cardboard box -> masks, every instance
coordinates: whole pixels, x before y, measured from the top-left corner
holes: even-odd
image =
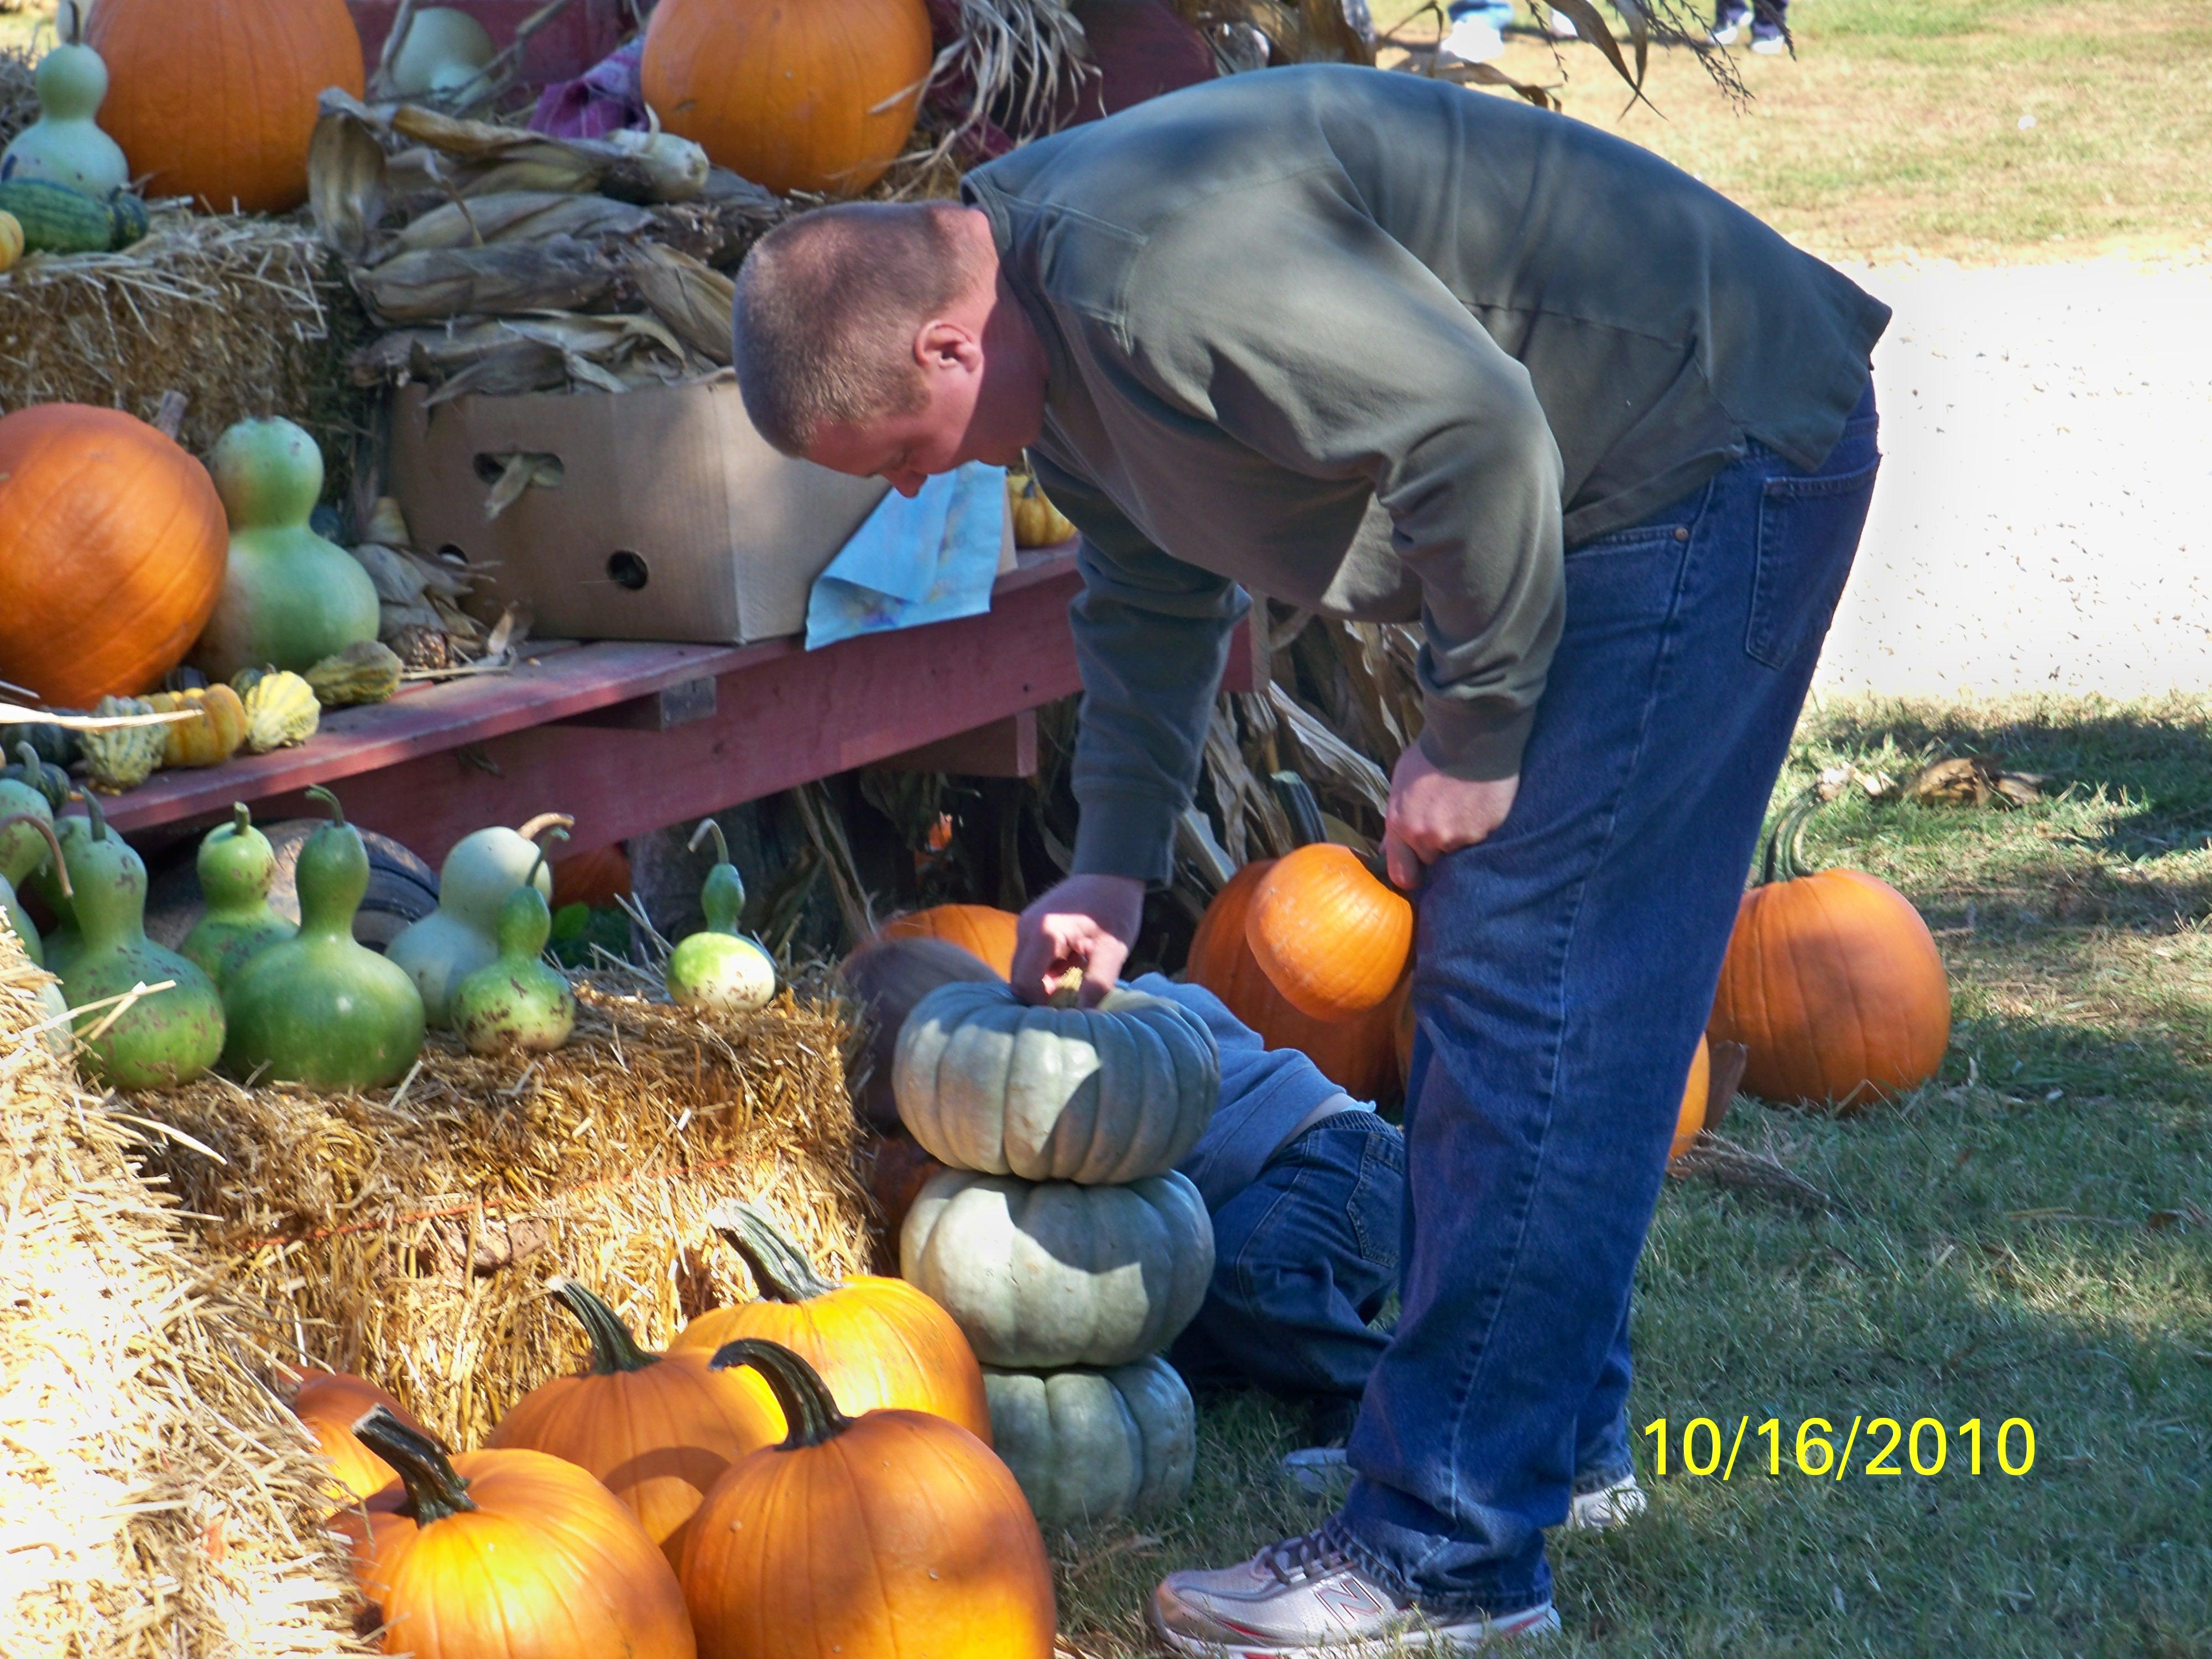
[[[392,485],[418,546],[496,566],[483,595],[493,607],[513,601],[526,606],[536,636],[744,643],[803,631],[812,581],[889,489],[882,480],[851,478],[777,453],[761,438],[747,417],[732,374],[617,393],[595,392],[459,398],[429,409],[422,387],[403,388],[392,409]],[[550,459],[535,483],[489,522],[484,514],[491,486],[517,453]]]

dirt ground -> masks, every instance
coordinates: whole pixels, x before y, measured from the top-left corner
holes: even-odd
[[[1851,275],[1897,313],[1875,358],[1885,461],[1868,532],[1819,674],[1822,690],[1936,695],[2092,690],[2118,698],[2212,687],[2212,540],[2203,516],[2212,501],[2212,264],[2142,264],[2107,260],[1980,270],[1936,264],[1852,268]]]

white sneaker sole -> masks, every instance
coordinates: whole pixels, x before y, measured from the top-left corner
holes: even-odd
[[[1644,1514],[1649,1498],[1632,1475],[1612,1486],[1571,1498],[1566,1528],[1579,1530],[1602,1530],[1630,1522]]]
[[[1193,1659],[1380,1659],[1407,1651],[1425,1651],[1445,1655],[1471,1651],[1496,1644],[1539,1638],[1558,1633],[1561,1626],[1555,1608],[1549,1606],[1500,1621],[1410,1630],[1385,1638],[1335,1639],[1320,1643],[1285,1645],[1247,1638],[1228,1642],[1192,1637],[1168,1628],[1156,1597],[1148,1604],[1147,1617],[1156,1638],[1170,1651]]]

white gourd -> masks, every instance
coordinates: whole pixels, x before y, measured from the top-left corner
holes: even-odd
[[[438,909],[413,923],[391,941],[384,954],[413,979],[431,1025],[442,1030],[450,1026],[452,996],[463,979],[498,958],[498,915],[508,895],[529,880],[550,901],[551,880],[531,836],[549,824],[571,821],[550,815],[516,830],[496,826],[472,832],[453,846],[441,866]]]
[[[396,96],[410,99],[456,92],[473,82],[495,55],[494,43],[482,23],[470,14],[448,7],[432,7],[417,11],[391,67],[392,88]]]
[[[108,71],[99,54],[88,46],[64,45],[55,47],[40,60],[33,76],[42,113],[0,153],[0,179],[43,180],[103,199],[129,184],[129,165],[118,143],[97,125],[94,117],[109,88]]]

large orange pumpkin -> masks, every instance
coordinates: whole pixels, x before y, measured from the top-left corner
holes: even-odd
[[[1239,869],[1211,902],[1195,932],[1186,963],[1185,977],[1217,995],[1235,1016],[1256,1032],[1269,1048],[1296,1048],[1304,1052],[1327,1077],[1355,1098],[1373,1102],[1402,1080],[1403,1070],[1394,1042],[1394,1029],[1407,988],[1376,1008],[1346,1020],[1330,1023],[1310,1018],[1284,997],[1260,966],[1247,937],[1246,926],[1252,896],[1277,861],[1259,860]]]
[[[783,1443],[738,1462],[708,1495],[685,1552],[680,1574],[702,1659],[809,1659],[834,1655],[908,1659],[1049,1659],[1055,1648],[1052,1576],[1036,1522],[1015,1478],[984,1443],[958,1426],[927,1413],[885,1408],[848,1417],[804,1358],[771,1341],[733,1341],[714,1356],[716,1365],[754,1367],[768,1378],[793,1429]]]
[[[1937,1072],[1948,1042],[1951,1001],[1944,964],[1924,921],[1905,896],[1870,874],[1845,868],[1804,873],[1802,842],[1804,823],[1819,805],[1808,798],[1782,814],[1769,844],[1762,881],[1744,895],[1729,945],[1708,1031],[1714,1040],[1743,1043],[1749,1052],[1743,1087],[1759,1097],[1849,1111],[1923,1084]]]
[[[1313,1019],[1332,1022],[1346,1019],[1385,1005],[1406,970],[1413,942],[1414,915],[1409,901],[1372,873],[1356,853],[1335,843],[1319,842],[1298,848],[1274,863],[1253,891],[1246,919],[1246,936],[1259,965],[1290,1003]]]
[[[896,917],[879,927],[876,937],[879,941],[922,937],[940,939],[969,951],[991,967],[1001,979],[1010,976],[1019,920],[1015,913],[989,906],[962,903],[937,905]]]
[[[62,403],[27,407],[0,419],[0,677],[59,707],[88,707],[105,696],[133,696],[153,689],[185,655],[211,614],[223,586],[228,530],[220,500],[203,465],[156,428],[118,410]]]
[[[486,1443],[491,1448],[532,1449],[562,1458],[592,1474],[632,1510],[672,1565],[679,1559],[685,1529],[704,1496],[733,1460],[777,1439],[784,1430],[771,1398],[755,1379],[710,1370],[698,1352],[656,1354],[642,1350],[610,1306],[574,1281],[558,1280],[553,1292],[584,1323],[594,1350],[591,1371],[547,1382],[510,1407]]]
[[[384,1623],[384,1651],[441,1659],[696,1659],[696,1647],[675,1571],[630,1510],[587,1472],[568,1462],[533,1450],[489,1449],[448,1457],[436,1443],[378,1406],[355,1425],[357,1436],[398,1471],[400,1480],[366,1501],[365,1514],[342,1510],[332,1523],[351,1540],[356,1579]]]
[[[86,38],[107,64],[112,85],[98,120],[124,149],[133,177],[151,174],[144,187],[149,197],[191,196],[210,211],[285,212],[307,200],[307,155],[323,90],[335,86],[359,98],[365,88],[361,42],[344,0],[101,0],[93,9]]]
[[[618,898],[631,895],[632,872],[625,849],[619,842],[598,848],[550,861],[553,889],[550,903],[555,911],[573,902],[601,907],[613,905]]]
[[[900,152],[912,129],[933,55],[929,17],[921,0],[662,0],[647,26],[641,69],[645,98],[666,130],[701,143],[713,161],[778,193],[800,190],[854,196],[874,183]]]
[[[1679,1110],[1677,1124],[1668,1153],[1669,1159],[1679,1158],[1694,1144],[1706,1121],[1711,1079],[1711,1058],[1708,1040],[1701,1035],[1691,1066]]]
[[[422,1433],[422,1426],[389,1393],[358,1376],[312,1368],[299,1370],[286,1380],[293,1390],[291,1409],[316,1439],[321,1455],[331,1464],[338,1492],[333,1495],[341,1503],[366,1498],[390,1485],[397,1478],[394,1470],[369,1449],[353,1433],[352,1425],[373,1407],[384,1406],[409,1427]]]
[[[903,1279],[860,1274],[841,1284],[826,1280],[793,1243],[756,1206],[734,1200],[709,1211],[708,1220],[745,1261],[764,1300],[710,1310],[692,1320],[678,1335],[672,1351],[709,1353],[740,1337],[765,1339],[793,1350],[822,1376],[840,1406],[856,1413],[886,1407],[934,1413],[990,1443],[989,1413],[981,1370],[965,1336],[939,1304]]]

